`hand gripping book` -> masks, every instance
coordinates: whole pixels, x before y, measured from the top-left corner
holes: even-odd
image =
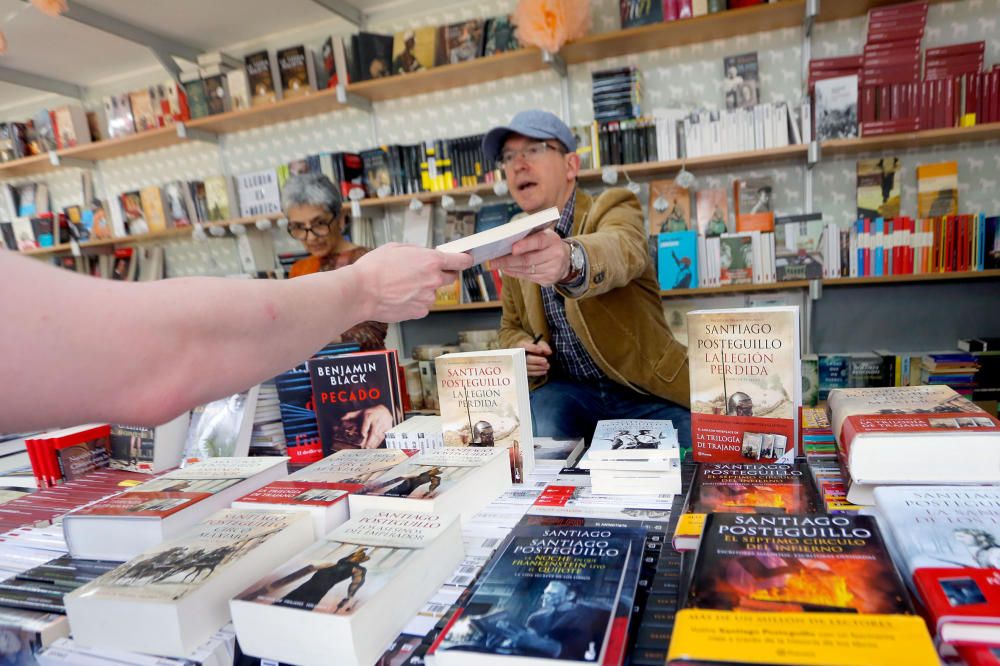
[[[694,566],[692,580],[677,616],[668,656],[669,663],[868,664],[938,665],[936,651],[922,619],[915,614],[904,585],[887,550],[873,516],[775,515],[714,513],[709,517]]]
[[[534,470],[534,451],[528,381],[524,349],[505,349],[476,352],[451,353],[438,356],[435,361],[444,443],[446,447],[461,447],[506,449],[510,458],[512,482],[519,483]]]
[[[692,482],[683,512],[679,517],[673,539],[674,548],[680,551],[697,549],[702,530],[708,515],[716,512],[779,515],[814,513],[821,510],[821,501],[808,466],[803,460],[791,464],[760,464],[704,463],[699,465]]]
[[[247,458],[212,458],[169,473],[67,514],[63,519],[63,529],[70,555],[86,559],[126,560],[173,537],[238,498],[287,474],[285,457],[251,457]]]
[[[530,215],[525,216],[502,225],[449,242],[436,246],[439,251],[453,253],[467,253],[471,255],[476,265],[511,254],[513,244],[535,232],[553,227],[560,217],[559,209],[553,207]]]
[[[793,457],[797,435],[797,416],[801,401],[801,372],[799,314],[798,307],[776,306],[768,307],[692,311],[688,313],[688,356],[690,368],[692,447],[695,462],[775,462],[781,458],[774,453],[781,450],[784,456]]]
[[[351,514],[367,510],[387,510],[462,516],[463,520],[469,519],[497,497],[511,484],[506,451],[490,448],[446,447],[423,451],[365,483],[364,491],[349,495],[349,503]]]
[[[248,580],[259,579],[312,544],[312,529],[308,517],[300,513],[247,511],[226,509],[215,514],[177,537],[145,552],[64,597],[73,638],[84,646],[143,652],[182,658],[204,643],[230,620],[229,600],[244,588]]]
[[[368,666],[375,662],[387,646],[450,575],[464,556],[459,520],[434,514],[382,511],[363,512],[327,535],[322,541],[271,572],[233,599],[230,605],[237,636],[245,654],[305,666]]]
[[[555,526],[524,525],[515,529],[503,550],[496,555],[493,564],[480,578],[469,599],[451,619],[432,649],[437,666],[524,664],[603,664],[610,645],[615,639],[615,618],[629,566],[635,566],[631,550],[635,530],[619,527]]]
[[[355,450],[343,450],[292,474],[285,479],[274,481],[238,499],[231,505],[235,508],[280,511],[296,510],[305,512],[312,516],[317,539],[347,520],[349,516],[347,495],[353,492],[362,491],[366,482],[407,459],[407,454],[400,450],[376,449],[359,449]]]
[[[861,484],[889,484],[994,483],[1000,468],[1000,422],[973,403],[945,385],[877,388],[837,389],[830,392],[827,407],[840,455],[854,482]]]

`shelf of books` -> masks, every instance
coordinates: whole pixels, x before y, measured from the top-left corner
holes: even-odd
[[[824,22],[858,17],[866,15],[869,10],[875,8],[893,4],[898,4],[898,0],[836,0],[836,2],[824,2],[820,3],[819,21]],[[957,0],[928,0],[928,4],[941,4],[949,2],[953,2]]]
[[[548,66],[543,60],[540,50],[533,48],[525,48],[454,64],[443,65],[407,74],[379,78],[348,85],[347,90],[372,101],[383,101],[479,84],[498,79],[542,70]]]
[[[688,45],[753,33],[798,26],[802,24],[806,4],[804,0],[785,0],[777,3],[758,5],[674,21],[658,23],[622,30],[591,35],[568,44],[562,49],[561,53],[568,65],[651,50]]]
[[[41,154],[23,158],[6,162],[0,162],[0,179],[16,178],[41,174],[57,169],[59,167],[50,163],[50,159],[48,154]]]
[[[275,103],[198,118],[186,123],[189,128],[222,134],[239,132],[331,112],[345,108],[337,99],[335,88],[309,92],[307,95],[282,100]]]
[[[626,173],[630,176],[649,176],[667,173],[678,170],[682,167],[704,169],[741,166],[749,164],[760,164],[790,161],[806,156],[809,147],[803,145],[792,145],[782,147],[733,153],[723,153],[675,160],[617,165],[608,165],[617,171]],[[579,175],[580,180],[600,180],[602,176],[602,169],[582,170]]]
[[[978,142],[1000,138],[1000,122],[965,127],[935,129],[859,138],[834,140],[823,142],[822,147],[824,154],[852,154],[893,149],[904,149],[967,142]]]
[[[989,269],[978,271],[962,271],[905,275],[889,275],[878,277],[872,276],[823,279],[823,286],[843,286],[873,284],[892,283],[931,282],[940,281],[1000,278],[1000,269]]]

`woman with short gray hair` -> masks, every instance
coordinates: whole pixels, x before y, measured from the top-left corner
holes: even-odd
[[[337,186],[321,173],[304,173],[291,176],[285,183],[282,194],[282,202],[288,222],[287,232],[301,243],[310,256],[295,262],[290,271],[290,278],[337,269],[353,263],[370,250],[352,243],[344,237],[347,218]],[[357,325],[344,332],[337,341],[358,343],[363,350],[384,349],[388,326],[380,322],[368,321]]]

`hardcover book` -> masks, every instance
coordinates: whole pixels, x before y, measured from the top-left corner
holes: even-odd
[[[154,427],[115,424],[110,427],[110,438],[111,456],[110,467],[130,471],[156,474],[178,466],[181,461],[190,418],[190,413],[186,412],[167,423]]]
[[[150,549],[66,596],[65,602],[74,638],[82,644],[175,657],[186,657],[230,621],[229,600],[245,587],[247,580],[256,580],[312,544],[312,530],[307,517],[299,513],[247,511],[226,509],[211,516],[172,540]]]
[[[276,51],[276,56],[280,77],[283,98],[289,99],[310,94],[316,87],[315,68],[312,51],[301,45]]]
[[[782,436],[787,448],[798,441],[796,420],[801,401],[801,372],[799,314],[797,307],[776,306],[770,307],[690,311],[688,315],[688,357],[690,366],[692,450],[696,462],[742,462],[759,461],[766,450],[763,441],[767,436]]]
[[[366,482],[363,489],[348,496],[351,513],[368,510],[406,511],[444,515],[461,515],[466,521],[511,485],[508,458],[504,451],[491,448],[446,447],[439,449],[424,450]]]
[[[253,458],[213,458],[169,473],[69,513],[63,519],[63,528],[70,555],[87,559],[127,560],[141,552],[173,537],[235,499],[286,474],[286,457],[257,457]]]
[[[754,52],[739,55],[726,57],[723,63],[724,77],[723,88],[726,105],[726,109],[751,109],[759,103],[760,97],[760,80],[758,66],[758,54]]]
[[[917,169],[918,209],[918,217],[923,218],[957,215],[959,211],[958,190],[958,169],[957,162],[943,162],[934,164],[919,165]]]
[[[280,86],[276,85],[277,78],[275,64],[267,50],[247,54],[245,61],[252,106],[258,106],[273,103],[281,98]]]
[[[854,482],[863,484],[950,483],[991,483],[995,481],[995,470],[1000,467],[1000,422],[946,385],[875,388],[836,389],[830,392],[827,407],[840,455]]]
[[[432,648],[435,662],[444,666],[474,663],[487,665],[512,663],[552,664],[605,663],[605,657],[627,630],[627,621],[618,615],[618,606],[623,597],[631,597],[634,591],[624,589],[629,566],[638,566],[631,548],[637,532],[631,528],[611,527],[522,525],[514,529],[504,549],[496,554],[491,568],[483,574],[470,596],[451,619]],[[550,566],[554,558],[561,566]]]
[[[900,216],[901,188],[901,160],[897,157],[881,157],[883,158],[859,160],[857,164],[857,217],[872,220],[877,218],[892,219]]]
[[[389,511],[367,511],[351,519],[309,549],[274,570],[234,598],[230,605],[240,647],[249,655],[307,666],[368,666],[376,662],[383,651],[461,562],[465,555],[459,523],[454,517]]]
[[[669,663],[870,664],[906,663],[930,666],[938,664],[937,654],[921,618],[914,611],[873,517],[867,516],[716,514],[709,516],[682,611],[678,613],[668,656]],[[761,629],[765,624],[774,626],[774,631]],[[733,634],[746,638],[733,641]]]
[[[312,396],[324,455],[344,449],[371,448],[384,448],[384,433],[401,420],[394,389],[396,370],[393,355],[385,351],[361,352],[310,359],[307,364],[312,386]]]
[[[665,232],[658,235],[658,277],[661,290],[697,288],[699,284],[699,269],[696,231]]]
[[[821,512],[821,500],[808,466],[803,460],[790,463],[706,463],[699,465],[692,482],[683,512],[679,517],[673,537],[673,545],[676,550],[692,550],[697,548],[707,516],[712,513],[750,513],[768,515],[808,514]],[[777,441],[766,458],[777,460],[793,460],[794,449],[787,442]]]
[[[953,645],[969,645],[996,644],[1000,638],[1000,571],[993,567],[973,569],[939,568],[920,568],[914,574],[916,588],[936,629],[936,634],[941,641]],[[975,537],[967,534],[966,539],[970,541]]]
[[[680,187],[672,180],[655,180],[650,183],[648,208],[649,224],[649,235],[656,235],[661,233],[685,231],[693,228],[691,221],[691,206],[690,191],[686,188]]]
[[[510,460],[511,478],[514,483],[519,483],[534,470],[533,432],[525,355],[523,349],[508,349],[444,354],[436,358],[436,373],[444,442],[447,447],[481,447],[506,449]]]
[[[824,141],[837,139],[854,138],[858,137],[858,75],[852,75],[821,80],[815,83],[815,120],[817,140]]]

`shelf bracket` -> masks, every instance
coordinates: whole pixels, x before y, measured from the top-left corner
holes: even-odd
[[[83,87],[65,81],[6,67],[0,67],[0,82],[26,87],[80,100],[84,97],[85,91]]]
[[[814,140],[808,145],[807,164],[810,169],[822,160],[822,153],[821,142]]]
[[[557,53],[554,54],[547,51],[542,51],[542,56],[543,62],[549,65],[560,77],[567,77],[567,66],[565,61],[561,55]]]
[[[177,136],[182,139],[218,144],[219,140],[218,134],[208,131],[190,127],[181,121],[176,124]]]
[[[804,23],[805,34],[808,36],[812,34],[812,31],[820,12],[820,0],[806,0]]]
[[[48,154],[50,165],[63,167],[87,169],[95,169],[97,164],[93,161],[80,158],[61,156],[55,151],[49,151]]]
[[[336,94],[337,100],[340,104],[369,113],[373,110],[371,101],[354,93],[348,92],[342,84],[336,86]]]
[[[183,85],[180,79],[180,68],[172,56],[165,52],[154,48],[150,48],[151,52],[171,78],[179,86]]]
[[[360,28],[364,28],[364,15],[362,10],[345,0],[312,0],[318,5],[326,9],[340,18],[350,23],[354,26]]]

